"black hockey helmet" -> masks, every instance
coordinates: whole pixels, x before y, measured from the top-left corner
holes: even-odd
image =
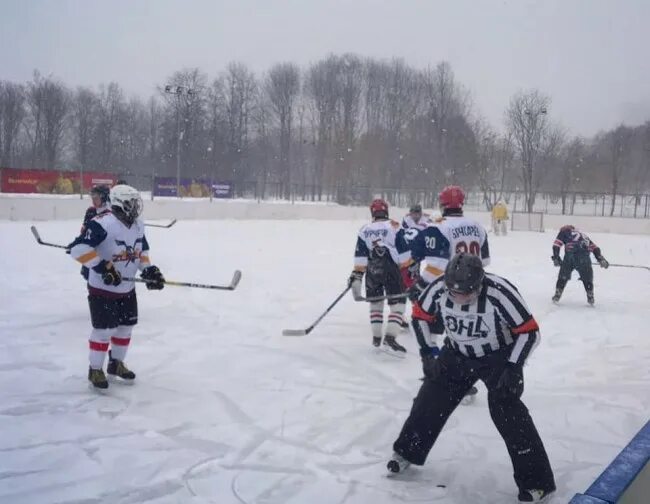
[[[477,256],[465,253],[459,253],[450,260],[446,268],[444,278],[445,285],[453,301],[462,304],[468,304],[478,297],[485,275],[481,259]]]
[[[93,187],[90,191],[90,195],[99,197],[102,205],[108,203],[110,199],[110,188],[106,185],[98,185]]]
[[[422,205],[418,203],[411,205],[409,212],[412,213],[421,213],[423,212]]]

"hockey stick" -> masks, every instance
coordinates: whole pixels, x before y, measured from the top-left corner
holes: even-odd
[[[318,324],[332,309],[347,293],[351,288],[349,285],[327,308],[315,321],[315,322],[305,329],[286,329],[282,331],[283,336],[304,336],[309,334]]]
[[[359,296],[355,296],[354,299],[355,301],[376,302],[387,300],[387,301],[400,299],[404,299],[408,297],[407,293],[402,294],[390,295],[383,296],[367,297]]]
[[[227,290],[231,291],[235,290],[241,279],[242,274],[240,270],[236,270],[229,285],[222,285],[200,284],[196,283],[172,281],[166,280],[163,282],[165,285],[196,288],[219,290]],[[143,283],[156,283],[140,278],[122,277],[122,280]]]
[[[645,269],[649,271],[650,271],[650,267],[649,266],[637,265],[629,265],[621,264],[609,263],[609,266],[612,267],[633,268]],[[595,262],[597,263],[591,263],[594,265],[599,265],[599,263]]]
[[[67,246],[43,241],[41,238],[39,233],[35,226],[31,226],[31,231],[35,238],[38,244],[51,247],[63,249],[67,249]]]
[[[150,227],[167,228],[171,228],[177,221],[178,220],[174,218],[170,223],[166,225],[150,223],[145,223],[145,226]]]

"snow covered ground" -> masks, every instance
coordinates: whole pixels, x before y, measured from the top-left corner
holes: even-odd
[[[301,328],[310,323],[346,284],[358,222],[304,221],[181,221],[172,229],[149,229],[152,257],[169,279],[227,283],[235,267],[243,270],[243,280],[235,293],[167,287],[163,292],[139,291],[141,315],[127,362],[139,374],[135,386],[113,385],[105,396],[88,390],[86,382],[88,318],[83,282],[73,261],[61,251],[35,245],[27,223],[0,222],[1,265],[0,270],[0,503],[104,503],[384,504],[401,502],[502,503],[517,500],[507,452],[489,417],[483,386],[475,404],[455,411],[425,465],[402,480],[385,479],[385,463],[422,376],[413,335],[401,337],[411,352],[405,361],[372,350],[366,306],[346,298],[311,335],[299,339],[280,336],[283,328]],[[581,285],[571,281],[559,306],[550,303],[557,271],[549,260],[552,234],[520,233],[492,238],[493,270],[517,283],[542,325],[542,342],[526,367],[526,401],[549,452],[559,489],[554,502],[563,503],[591,482],[648,419],[650,408],[650,339],[647,332],[649,271],[617,268],[596,269],[596,308],[587,307]],[[611,262],[645,264],[650,254],[650,239],[639,236],[593,235]],[[67,244],[78,229],[78,221],[38,223],[43,239]]]

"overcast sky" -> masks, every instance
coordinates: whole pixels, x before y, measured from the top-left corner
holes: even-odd
[[[472,92],[476,111],[500,128],[503,122],[503,112],[513,92],[535,86],[552,97],[551,115],[576,134],[589,135],[622,122],[638,123],[650,118],[650,0],[241,0],[0,0],[0,80],[29,81],[34,69],[55,76],[72,85],[96,85],[116,80],[130,93],[148,97],[174,70],[197,66],[213,77],[231,60],[240,60],[261,73],[276,61],[292,61],[304,66],[331,53],[355,52],[360,55],[387,58],[400,57],[421,68],[445,60],[450,61],[458,79]]]

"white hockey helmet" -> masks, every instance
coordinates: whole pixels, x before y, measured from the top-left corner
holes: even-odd
[[[143,207],[142,199],[138,190],[129,185],[121,184],[111,188],[110,193],[110,200],[112,211],[116,216],[130,225],[141,215]]]

